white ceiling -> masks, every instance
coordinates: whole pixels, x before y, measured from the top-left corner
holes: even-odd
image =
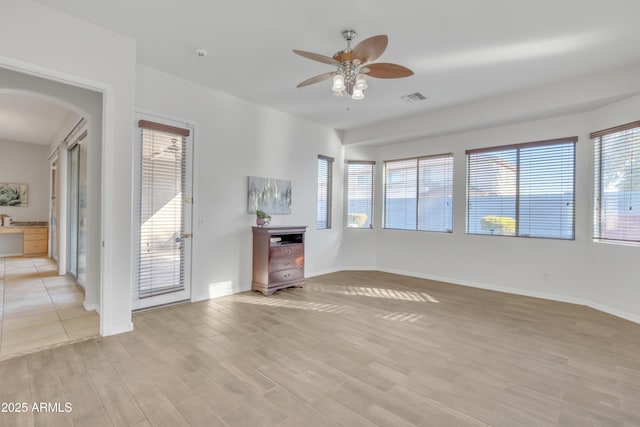
[[[207,0],[37,0],[41,3],[136,39],[139,62],[201,84],[342,130],[352,130],[365,125],[519,91],[569,78],[640,63],[640,49],[636,49],[640,36],[640,0],[540,0],[527,2],[510,0],[457,0],[430,2],[414,0],[380,1],[364,0],[338,1],[287,0],[218,2]],[[331,66],[293,55],[292,48],[331,56],[346,45],[340,32],[350,27],[359,33],[356,42],[377,34],[388,34],[389,46],[378,61],[399,63],[416,71],[413,77],[394,80],[370,79],[366,99],[361,102],[332,96],[329,81],[298,89],[296,85],[309,77],[333,70]],[[405,102],[400,97],[418,91],[429,98],[422,102]],[[196,48],[207,49],[208,56],[200,58],[195,55]]]
[[[52,142],[68,114],[73,113],[67,108],[38,95],[27,94],[20,92],[0,92],[0,140],[48,145]]]

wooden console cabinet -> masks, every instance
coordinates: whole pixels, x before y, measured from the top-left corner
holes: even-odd
[[[22,239],[23,245],[22,252],[22,256],[45,255],[48,253],[48,227],[44,221],[44,225],[39,225],[43,222],[35,222],[36,226],[31,222],[26,222],[24,223],[15,223],[15,225],[0,227],[0,235],[7,234],[22,234]],[[18,254],[10,254],[14,256]]]
[[[272,227],[253,227],[253,271],[252,290],[261,292],[265,295],[270,295],[279,289],[301,285],[304,280],[304,239],[306,226],[276,226]]]
[[[48,227],[25,227],[23,230],[23,255],[26,256],[47,254],[48,250]]]

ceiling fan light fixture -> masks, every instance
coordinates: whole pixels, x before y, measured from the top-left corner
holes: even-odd
[[[354,100],[360,100],[364,99],[365,95],[363,90],[355,89],[354,88],[351,98]]]
[[[345,81],[344,77],[340,74],[336,74],[333,78],[333,85],[332,90],[335,92],[341,92],[346,89],[345,85]]]
[[[332,78],[332,90],[335,96],[343,96],[350,95],[353,100],[360,100],[365,98],[364,92],[368,87],[366,77],[389,79],[408,77],[414,74],[411,70],[401,65],[390,63],[371,63],[382,55],[388,43],[388,38],[385,34],[370,37],[359,43],[352,50],[351,43],[357,34],[352,30],[346,30],[341,33],[347,43],[347,48],[338,52],[331,57],[307,51],[293,50],[294,54],[316,61],[335,66],[336,70],[332,72],[327,72],[310,78],[300,83],[297,87],[302,87]]]
[[[355,81],[354,90],[358,90],[363,91],[368,88],[368,85],[365,78],[364,74],[358,74]]]

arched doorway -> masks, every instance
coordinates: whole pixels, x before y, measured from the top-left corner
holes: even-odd
[[[49,225],[48,254],[57,260],[57,273],[65,274],[69,269],[71,259],[75,259],[75,278],[81,280],[84,290],[80,307],[74,306],[78,293],[74,291],[67,298],[54,294],[53,306],[65,311],[62,321],[75,319],[65,331],[69,339],[74,340],[82,337],[77,334],[79,330],[81,309],[97,311],[100,307],[101,279],[101,173],[102,151],[101,147],[102,125],[102,93],[92,91],[10,70],[0,68],[0,106],[2,97],[10,97],[14,101],[19,98],[28,99],[32,106],[38,104],[49,106],[55,105],[65,113],[59,129],[48,144],[39,142],[47,147],[49,164],[45,172],[47,176],[47,213],[44,219]],[[83,120],[84,134],[80,140],[71,130],[76,129],[80,119]],[[74,193],[76,210],[75,222],[70,222],[71,207],[70,196]],[[38,124],[27,118],[27,127],[38,128]],[[71,188],[70,176],[76,176],[75,188]],[[75,172],[70,170],[75,156],[77,162]],[[92,336],[100,330],[92,325]],[[2,356],[2,342],[0,342],[0,356]],[[75,248],[75,253],[69,252],[69,248]]]

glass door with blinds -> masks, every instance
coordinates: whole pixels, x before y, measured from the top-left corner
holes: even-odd
[[[189,299],[191,295],[190,283],[191,221],[191,190],[192,138],[188,129],[165,122],[141,120],[138,123],[138,143],[136,156],[138,165],[136,173],[137,183],[136,217],[134,246],[135,268],[135,281],[133,295],[133,309],[140,309]]]

